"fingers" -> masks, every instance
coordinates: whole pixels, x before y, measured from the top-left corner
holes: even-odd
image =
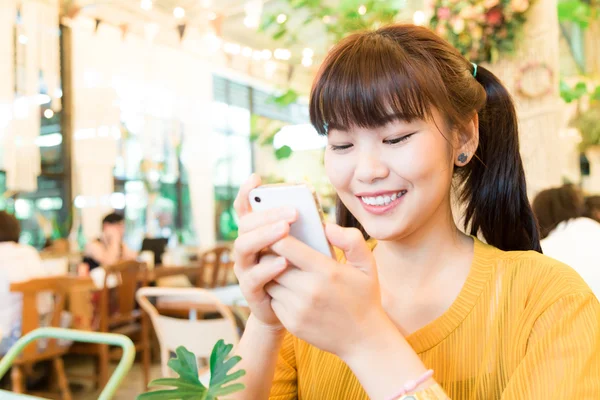
[[[234,202],[234,208],[239,218],[245,215],[251,211],[251,207],[248,199],[249,193],[251,190],[261,185],[261,181],[260,177],[256,174],[252,174],[246,182],[241,186],[237,196]]]
[[[296,221],[297,217],[297,212],[295,209],[288,207],[284,207],[275,209],[257,212],[257,211],[247,213],[247,214],[240,219],[238,226],[240,234],[242,234],[253,230],[265,225],[273,224],[279,221],[285,221],[290,224]]]
[[[236,263],[245,268],[254,265],[257,261],[257,256],[260,251],[285,237],[289,232],[290,227],[288,223],[284,221],[280,221],[273,224],[263,226],[239,236],[235,243],[234,250]]]
[[[240,274],[240,282],[243,282],[245,288],[249,295],[254,295],[263,291],[265,287],[265,285],[274,279],[286,269],[287,263],[285,259],[281,257],[266,256],[262,258],[260,263],[245,271]]]
[[[291,236],[285,236],[270,247],[274,252],[287,259],[289,263],[304,271],[315,271],[326,267],[327,265],[332,266],[336,263],[333,259],[313,249],[304,243]]]
[[[375,265],[372,253],[361,232],[355,228],[343,228],[335,224],[326,224],[326,234],[329,241],[332,245],[339,248],[344,252],[348,263],[359,268],[369,275],[375,274]]]

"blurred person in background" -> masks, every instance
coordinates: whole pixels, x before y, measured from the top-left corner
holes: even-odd
[[[600,223],[600,196],[590,196],[585,198],[585,216],[594,220]]]
[[[584,197],[578,188],[572,185],[565,185],[558,188],[547,189],[539,193],[534,200],[533,206],[539,225],[542,239],[541,243],[544,254],[569,265],[577,271],[591,288],[597,297],[600,296],[600,258],[597,250],[600,245],[600,223],[583,215],[586,210]]]
[[[124,242],[125,226],[124,217],[120,214],[112,212],[103,218],[102,225],[102,233],[101,237],[87,244],[84,253],[83,263],[87,264],[90,271],[102,265],[111,265],[124,260],[131,260],[137,258],[137,253],[128,248]]]
[[[4,353],[20,336],[21,302],[10,295],[10,284],[48,276],[47,272],[43,269],[41,259],[36,249],[28,245],[18,243],[21,230],[19,222],[14,216],[4,211],[0,211],[0,295],[2,307],[0,314],[0,354]],[[50,293],[41,293],[38,297],[38,311],[41,318],[51,313],[54,304]]]

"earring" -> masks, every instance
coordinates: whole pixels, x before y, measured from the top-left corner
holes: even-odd
[[[461,153],[458,157],[458,161],[462,164],[463,164],[467,161],[468,157],[466,153]]]

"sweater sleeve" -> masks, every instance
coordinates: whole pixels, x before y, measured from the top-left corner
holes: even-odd
[[[525,399],[598,399],[600,395],[600,304],[591,292],[580,292],[563,296],[544,311],[534,325],[528,341],[526,353],[502,394],[502,400]]]
[[[292,400],[297,399],[297,378],[296,357],[294,345],[294,337],[288,333],[285,338],[279,353],[276,369],[269,400]]]

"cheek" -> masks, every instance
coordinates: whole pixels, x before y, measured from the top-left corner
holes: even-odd
[[[324,164],[326,173],[331,183],[338,191],[343,190],[349,186],[351,182],[354,170],[354,164],[350,155],[343,155],[343,156],[330,153],[330,151],[326,151],[324,159]]]
[[[449,151],[450,146],[446,140],[442,137],[438,138],[433,135],[427,135],[421,140],[413,146],[402,156],[395,154],[389,159],[399,175],[415,184],[429,182],[433,184],[439,184],[440,178],[445,181],[450,180],[453,172],[453,165]]]

